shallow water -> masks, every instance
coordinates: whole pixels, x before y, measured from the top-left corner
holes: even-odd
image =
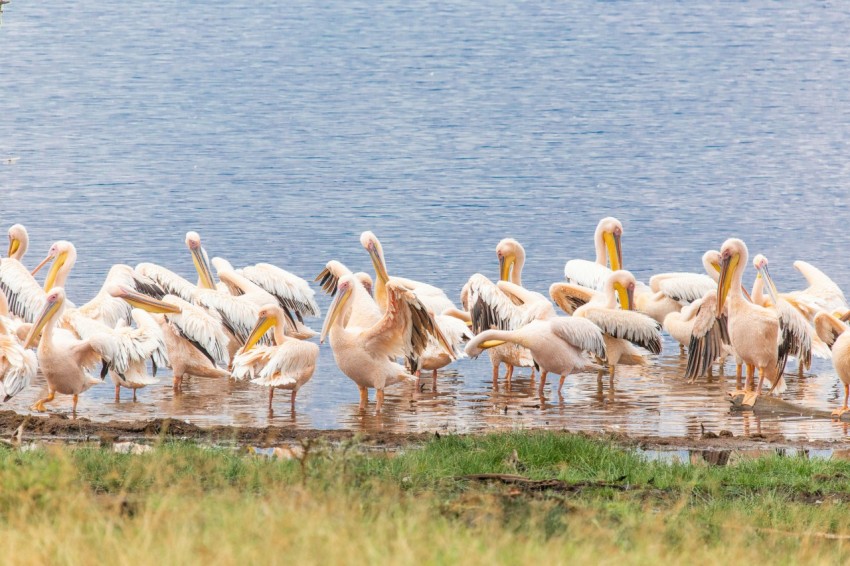
[[[190,277],[193,268],[182,241],[186,230],[199,230],[211,255],[225,256],[238,265],[268,260],[311,280],[329,258],[369,271],[358,234],[370,228],[382,239],[391,272],[437,284],[455,298],[467,277],[477,271],[496,277],[495,245],[501,237],[514,236],[528,248],[525,285],[543,292],[560,277],[566,259],[592,256],[591,236],[598,218],[611,214],[625,222],[624,263],[642,280],[659,271],[700,269],[699,256],[733,234],[767,256],[781,291],[803,286],[790,262],[806,258],[847,287],[850,267],[838,251],[847,227],[847,133],[850,125],[849,8],[841,3],[791,1],[699,6],[676,2],[545,2],[534,5],[337,2],[204,2],[106,3],[84,0],[72,4],[15,2],[5,6],[0,34],[0,185],[3,191],[2,226],[21,221],[31,230],[30,266],[59,238],[75,242],[80,258],[67,287],[71,299],[81,304],[96,292],[110,264],[155,261]],[[589,374],[570,377],[562,404],[553,396],[540,408],[523,371],[512,392],[493,392],[487,360],[463,361],[441,375],[437,394],[399,385],[389,393],[383,418],[359,414],[356,387],[338,371],[326,346],[314,380],[302,390],[294,425],[306,427],[417,430],[544,426],[670,435],[695,434],[701,423],[713,430],[780,432],[794,438],[844,438],[848,427],[828,421],[729,413],[722,384],[683,384],[677,348],[667,340],[664,354],[646,368],[624,370],[612,395]],[[284,393],[271,420],[265,410],[265,392],[248,385],[193,381],[180,399],[174,399],[166,383],[142,391],[139,403],[113,404],[111,386],[100,386],[84,394],[80,414],[99,419],[173,415],[201,423],[292,423]],[[837,381],[828,363],[817,362],[809,380],[790,379],[787,397],[821,409],[837,405]],[[9,404],[22,411],[38,391],[34,390]]]

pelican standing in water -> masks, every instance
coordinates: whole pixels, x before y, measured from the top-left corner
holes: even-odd
[[[509,282],[518,287],[522,287],[522,274],[526,255],[523,246],[513,238],[506,238],[499,242],[496,249],[499,266],[500,282],[494,285],[485,275],[474,274],[463,288],[461,299],[470,314],[473,332],[477,333],[494,328],[505,330],[513,330],[534,319],[538,313],[516,299],[514,294],[508,292],[505,282]],[[515,367],[531,367],[534,376],[534,361],[529,350],[513,343],[507,343],[488,349],[493,371],[494,386],[498,381],[501,363],[506,365],[505,380],[510,384]]]
[[[23,347],[16,335],[14,325],[9,317],[8,306],[4,294],[0,291],[0,394],[3,398],[3,402],[7,401],[24,389],[26,389],[37,372],[38,364],[35,353]]]
[[[562,283],[554,283],[550,288],[550,297],[563,310],[574,317],[585,318],[597,325],[603,334],[605,343],[606,357],[603,361],[609,368],[610,382],[613,383],[616,365],[646,365],[646,359],[632,344],[639,346],[654,354],[660,354],[662,345],[659,324],[648,316],[634,311],[634,293],[636,282],[632,274],[624,270],[619,270],[612,273],[605,282],[602,293],[574,285]],[[602,369],[597,376],[601,381]],[[616,301],[619,295],[619,307]]]
[[[258,320],[245,345],[234,358],[232,376],[236,379],[242,380],[250,378],[252,383],[269,387],[269,410],[271,412],[275,388],[291,390],[290,405],[294,413],[297,392],[314,374],[319,353],[319,346],[313,343],[287,337],[284,324],[291,319],[281,306],[275,303],[260,308]],[[269,329],[273,329],[276,346],[256,346]]]
[[[368,401],[368,388],[376,388],[376,413],[380,413],[383,405],[385,387],[407,380],[416,380],[415,376],[394,360],[400,357],[420,356],[427,346],[429,334],[436,337],[449,357],[454,357],[453,349],[437,325],[430,310],[402,283],[394,279],[388,280],[384,286],[387,300],[386,310],[377,323],[367,327],[353,326],[350,308],[360,300],[358,296],[366,293],[359,281],[352,275],[346,275],[339,280],[335,299],[329,309],[322,331],[321,342],[329,335],[334,357],[339,368],[358,385],[360,393],[360,406],[362,411]],[[342,321],[348,319],[348,326],[343,325]]]
[[[789,351],[795,346],[795,337],[781,327],[780,314],[773,310],[756,305],[745,298],[742,283],[742,279],[749,257],[747,247],[743,241],[733,238],[726,241],[721,248],[721,272],[718,288],[716,317],[721,317],[728,300],[728,328],[731,345],[736,354],[747,367],[744,406],[752,406],[759,395],[765,378],[771,383],[770,393],[785,391],[785,382],[782,376]],[[758,370],[759,380],[756,389],[752,391],[755,369]]]
[[[571,260],[566,263],[564,273],[567,282],[601,291],[607,279],[613,271],[622,270],[622,256],[621,239],[623,232],[623,227],[620,221],[612,217],[606,217],[599,221],[594,236],[594,243],[596,255],[595,261],[581,260]]]
[[[832,415],[839,418],[848,410],[848,398],[850,398],[850,332],[847,332],[848,328],[844,321],[845,316],[840,320],[827,312],[821,312],[815,315],[815,327],[820,338],[831,348],[833,365],[843,385],[844,393],[844,401],[842,407],[833,411]]]

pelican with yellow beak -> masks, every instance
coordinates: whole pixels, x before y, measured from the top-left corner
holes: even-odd
[[[601,291],[607,279],[613,271],[621,270],[623,265],[622,256],[621,239],[623,232],[623,227],[620,221],[612,217],[606,217],[599,221],[594,236],[594,243],[596,255],[595,261],[581,260],[571,260],[566,263],[564,273],[567,282]]]
[[[132,306],[150,312],[162,331],[168,361],[172,369],[174,391],[181,391],[183,379],[193,376],[212,378],[228,378],[231,374],[217,366],[227,366],[229,359],[227,348],[229,337],[224,334],[222,321],[216,314],[173,295],[166,295],[162,300],[153,298],[123,286],[113,286],[109,291],[111,295],[127,302]]]
[[[11,313],[27,322],[32,323],[43,308],[44,304],[45,293],[56,286],[63,286],[77,258],[76,250],[72,243],[65,241],[58,241],[52,245],[46,257],[30,272],[16,259],[3,259],[0,263],[0,289],[6,296]],[[51,261],[53,262],[44,283],[44,287],[38,284],[34,277],[41,268]],[[17,244],[13,242],[10,246],[10,251],[14,246],[16,253],[26,249],[26,244]]]
[[[9,228],[8,233],[9,243],[8,254],[8,258],[22,263],[22,261],[28,249],[29,241],[28,233],[25,227],[20,224],[15,224]]]
[[[326,263],[324,268],[315,279],[327,295],[335,296],[337,292],[337,287],[340,279],[348,275],[353,275],[361,285],[365,292],[352,293],[350,300],[350,308],[345,309],[347,314],[339,320],[344,327],[350,324],[359,327],[365,327],[372,326],[380,320],[382,312],[372,296],[373,286],[372,279],[365,273],[354,273],[339,261],[331,260]]]
[[[385,387],[407,380],[413,380],[417,378],[394,360],[400,358],[420,357],[427,345],[429,336],[434,336],[450,358],[454,358],[454,351],[435,321],[432,313],[411,290],[395,279],[387,280],[385,287],[387,304],[385,313],[375,324],[368,326],[355,326],[349,310],[361,300],[357,295],[367,293],[354,275],[345,275],[339,279],[336,296],[327,313],[321,336],[322,343],[329,336],[335,360],[341,371],[356,383],[360,392],[360,408],[364,409],[368,400],[368,388],[376,388],[376,412],[380,414],[383,404]],[[348,320],[348,326],[343,324],[342,320]]]
[[[646,365],[646,359],[635,346],[641,347],[653,354],[659,354],[662,348],[660,326],[656,321],[646,315],[634,311],[634,294],[636,283],[634,276],[629,271],[619,270],[612,273],[606,281],[601,292],[570,284],[556,283],[550,286],[550,297],[562,310],[576,317],[585,318],[597,325],[603,334],[607,357],[602,361],[608,366],[610,378],[613,382],[616,365]],[[601,380],[601,369],[597,378]]]
[[[716,314],[718,318],[723,315],[728,301],[728,329],[731,348],[747,367],[744,406],[752,406],[760,393],[765,378],[771,383],[770,393],[776,391],[781,394],[785,389],[785,382],[782,376],[790,347],[794,339],[790,332],[783,331],[780,322],[780,315],[774,310],[757,305],[745,298],[742,283],[742,278],[749,258],[746,244],[739,239],[733,238],[726,241],[721,248],[721,270],[717,293],[717,307]],[[758,384],[753,392],[754,373],[757,368],[759,376]]]
[[[313,343],[300,340],[287,336],[286,332],[287,324],[291,329],[293,322],[290,316],[279,304],[273,303],[259,309],[259,318],[246,343],[234,358],[232,376],[239,380],[250,379],[254,383],[269,388],[269,408],[271,412],[275,388],[291,390],[290,404],[294,413],[297,392],[314,374],[319,353],[319,346]],[[258,341],[271,329],[273,329],[276,346],[257,346]]]

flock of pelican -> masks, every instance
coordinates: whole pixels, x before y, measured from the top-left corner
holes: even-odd
[[[578,371],[595,371],[600,384],[606,371],[611,385],[619,365],[646,365],[648,356],[661,354],[663,329],[688,352],[686,379],[712,375],[714,365],[735,358],[737,387],[743,391],[745,405],[752,405],[768,384],[768,394],[784,392],[786,360],[795,358],[801,376],[814,356],[831,358],[844,387],[844,404],[832,414],[846,413],[850,394],[850,310],[841,289],[820,270],[801,260],[794,264],[810,284],[806,289],[780,294],[769,273],[767,257],[757,255],[751,260],[757,276],[749,292],[743,278],[750,259],[745,242],[732,238],[702,256],[705,273],[667,273],[655,275],[645,285],[623,268],[622,223],[611,217],[600,220],[594,236],[596,260],[570,260],[564,267],[565,280],[551,284],[547,296],[522,286],[525,248],[510,237],[498,243],[499,282],[477,273],[462,288],[458,306],[438,287],[390,274],[382,245],[373,232],[362,233],[360,243],[373,263],[374,275],[353,272],[337,260],[328,261],[316,280],[333,299],[319,334],[305,324],[304,319],[322,315],[308,282],[276,266],[262,263],[237,269],[221,257],[210,260],[198,234],[190,231],[184,240],[198,277],[196,284],[154,263],[112,266],[97,296],[78,307],[67,298],[64,287],[78,256],[72,242],[56,241],[44,259],[31,270],[22,263],[30,241],[23,225],[10,227],[8,257],[0,259],[0,393],[6,401],[27,387],[40,368],[47,383],[47,394],[31,407],[39,412],[59,394],[72,396],[75,412],[79,395],[110,375],[119,401],[122,388],[131,390],[135,401],[137,390],[157,382],[158,368],[170,367],[176,393],[188,377],[243,379],[268,388],[271,411],[275,389],[289,390],[292,411],[298,390],[313,376],[321,347],[309,339],[329,340],[337,366],[359,387],[361,410],[368,404],[368,389],[376,389],[376,413],[381,411],[386,387],[406,380],[421,384],[422,371],[430,371],[434,388],[439,370],[465,356],[476,357],[487,350],[492,364],[494,386],[498,386],[503,364],[508,385],[517,367],[540,371],[539,394],[543,396],[548,373],[559,377],[557,391],[560,396],[567,376]],[[42,284],[34,277],[49,264]]]

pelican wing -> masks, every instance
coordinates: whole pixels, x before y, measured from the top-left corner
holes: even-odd
[[[38,366],[36,355],[33,351],[24,349],[13,336],[4,335],[0,334],[0,380],[0,392],[3,396],[3,402],[7,401],[30,385],[32,379],[36,374]]]
[[[529,290],[517,284],[507,281],[500,281],[496,284],[499,290],[509,297],[514,304],[522,305],[524,312],[524,320],[526,323],[536,319],[543,320],[556,316],[555,311],[550,300],[543,295],[534,291]]]
[[[481,274],[474,274],[469,280],[467,284],[468,302],[471,307],[470,310],[473,332],[477,334],[485,330],[492,329],[512,330],[521,326],[526,322],[523,310],[517,305],[491,281]]]
[[[817,334],[824,343],[831,348],[837,339],[843,332],[847,330],[847,326],[837,318],[829,313],[821,312],[815,316],[814,324]]]
[[[550,326],[554,334],[563,340],[583,351],[586,351],[602,359],[606,359],[606,350],[603,335],[599,327],[589,320],[576,317],[555,317],[550,320]]]
[[[315,343],[296,340],[288,340],[283,344],[275,347],[272,356],[260,372],[259,377],[253,380],[254,383],[269,386],[277,386],[293,384],[306,373],[312,374],[315,370],[316,363],[319,355],[319,346]]]
[[[553,301],[566,313],[572,315],[578,309],[601,295],[601,293],[587,287],[566,283],[555,283],[550,286],[549,294]]]
[[[78,310],[69,310],[63,316],[63,321],[71,327],[82,340],[83,344],[88,344],[94,352],[84,354],[85,361],[82,365],[89,367],[90,359],[96,355],[107,362],[119,375],[126,373],[132,364],[142,364],[147,360],[153,358],[157,350],[164,348],[161,336],[144,329],[137,329],[127,326],[112,328],[99,321],[91,319],[85,316]]]
[[[567,282],[600,291],[602,290],[606,281],[612,273],[611,269],[605,266],[592,261],[578,259],[568,261],[565,266],[564,273]]]
[[[806,279],[810,285],[805,292],[816,296],[822,300],[824,309],[831,311],[847,307],[847,301],[843,293],[837,284],[829,277],[820,270],[812,265],[804,261],[795,261],[794,266]]]
[[[429,336],[435,337],[449,355],[453,356],[453,350],[437,324],[432,313],[411,290],[407,289],[400,283],[391,279],[387,286],[388,300],[386,311],[380,320],[361,334],[365,348],[369,351],[392,357],[418,358],[428,345]]]
[[[176,333],[188,341],[215,365],[226,366],[229,359],[228,348],[228,338],[224,332],[220,316],[214,311],[209,311],[199,306],[185,301],[175,296],[168,295],[162,300],[180,307],[183,311],[179,314],[172,314],[166,315],[166,319]]]
[[[441,312],[456,305],[449,299],[443,290],[434,286],[414,280],[398,277],[392,277],[389,279],[394,280],[413,292],[422,303],[433,312]]]
[[[353,274],[347,267],[340,262],[333,260],[329,260],[325,267],[313,281],[319,283],[325,293],[332,296],[335,295],[339,279],[343,276]]]
[[[126,301],[112,296],[108,291],[109,287],[116,285],[138,290],[133,268],[127,265],[117,264],[111,268],[100,290],[93,299],[79,308],[79,312],[85,316],[102,322],[113,329],[121,321],[129,324],[131,320],[131,312],[132,308]]]
[[[812,347],[812,338],[813,330],[802,314],[787,301],[781,298],[775,306],[779,315],[780,329],[779,361],[783,370],[786,358],[790,355],[797,358],[802,366],[807,369],[811,367]]]
[[[716,317],[717,302],[716,291],[709,291],[702,299],[693,316],[694,324],[688,348],[688,359],[685,377],[692,380],[697,377],[706,375],[713,362],[722,354],[724,344],[729,344],[727,321],[726,314]]]
[[[185,301],[192,301],[197,286],[184,278],[165,268],[152,263],[140,263],[135,268],[136,273],[141,281],[153,281],[167,294],[178,296]]]
[[[315,298],[315,293],[304,279],[268,263],[258,263],[258,264],[241,269],[239,273],[275,297],[283,308],[296,313],[299,319],[306,316],[319,317],[321,312]]]
[[[688,303],[698,300],[709,292],[716,291],[717,285],[712,278],[704,274],[690,273],[670,273],[653,276],[650,280],[650,288],[656,293],[660,292],[667,297],[679,302]]]
[[[453,316],[443,314],[435,317],[436,323],[455,353],[455,357],[459,358],[465,355],[463,349],[465,343],[473,337],[472,332],[465,322]],[[439,348],[439,344],[436,343],[436,339],[432,337],[430,346],[435,346]]]
[[[18,260],[3,258],[0,262],[0,289],[7,299],[9,312],[32,324],[43,308],[45,299],[45,293],[41,287],[26,268]]]
[[[237,340],[243,343],[247,340],[256,322],[259,310],[258,306],[250,301],[216,290],[199,288],[196,292],[194,298],[195,303],[217,313],[225,327],[235,336]],[[271,330],[263,338],[263,344],[271,344]]]
[[[581,315],[598,326],[603,333],[616,338],[624,339],[647,350],[653,354],[660,354],[662,346],[661,342],[660,325],[653,319],[641,313],[634,311],[626,311],[589,305],[582,309]]]

